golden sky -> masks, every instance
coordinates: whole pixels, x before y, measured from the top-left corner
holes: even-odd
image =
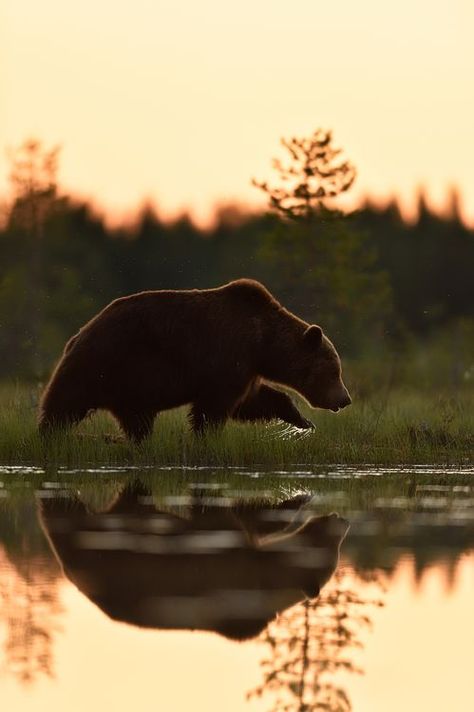
[[[4,150],[34,135],[49,145],[62,144],[60,183],[77,194],[92,198],[109,213],[119,217],[149,198],[167,215],[187,207],[197,216],[205,219],[216,202],[234,200],[263,205],[264,199],[250,184],[251,177],[267,178],[281,136],[306,135],[318,126],[332,129],[336,140],[359,170],[354,197],[367,193],[380,198],[396,193],[408,210],[420,183],[426,186],[433,204],[442,208],[448,186],[456,184],[462,192],[465,216],[474,224],[473,128],[474,124],[474,3],[470,0],[403,0],[392,3],[368,0],[330,2],[318,0],[240,0],[237,4],[216,0],[82,0],[77,4],[60,0],[3,0],[0,16],[0,191],[6,193],[8,166]]]

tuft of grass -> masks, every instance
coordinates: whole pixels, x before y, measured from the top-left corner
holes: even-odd
[[[351,407],[338,414],[309,409],[301,402],[301,409],[316,425],[314,432],[301,432],[280,423],[267,425],[243,424],[230,422],[221,430],[197,437],[190,432],[184,408],[160,414],[151,438],[138,447],[121,439],[116,423],[105,413],[97,413],[77,427],[57,435],[46,445],[39,437],[35,423],[39,390],[28,385],[11,383],[0,386],[0,465],[38,465],[45,469],[66,465],[116,465],[197,467],[202,466],[230,467],[237,466],[260,468],[339,463],[369,463],[380,464],[403,463],[470,464],[474,450],[474,396],[469,391],[430,395],[399,389],[381,398],[376,395],[370,395],[355,401]]]

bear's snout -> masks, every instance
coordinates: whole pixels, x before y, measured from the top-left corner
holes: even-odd
[[[339,406],[341,409],[346,407],[347,406],[351,405],[352,401],[352,400],[347,390],[345,390],[345,393],[342,398],[340,402]]]
[[[331,408],[332,412],[337,412],[342,409],[352,404],[352,400],[347,390],[344,386],[341,394],[334,400],[334,404]]]

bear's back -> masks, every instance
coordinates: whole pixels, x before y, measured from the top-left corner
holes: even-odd
[[[92,346],[94,350],[112,352],[123,345],[131,344],[135,348],[158,340],[164,343],[168,341],[211,344],[216,337],[231,342],[237,337],[244,341],[253,341],[261,332],[260,326],[270,311],[279,306],[270,293],[260,283],[247,279],[241,279],[220,287],[202,290],[150,290],[119,298],[112,302],[81,328],[78,333],[66,345],[65,354],[73,351],[77,353]]]

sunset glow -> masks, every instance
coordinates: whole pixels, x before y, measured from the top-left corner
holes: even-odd
[[[306,135],[318,126],[332,129],[337,142],[359,169],[353,199],[367,194],[382,199],[397,195],[407,211],[412,210],[419,186],[425,186],[432,204],[442,210],[450,186],[457,186],[463,198],[463,215],[474,223],[474,180],[472,172],[472,128],[474,121],[472,28],[474,19],[474,6],[466,0],[433,3],[428,0],[403,0],[392,6],[370,0],[327,4],[313,0],[298,0],[293,3],[243,0],[235,5],[208,0],[197,3],[162,0],[85,1],[74,5],[55,0],[33,3],[26,0],[6,0],[0,19],[1,115],[0,191],[6,195],[8,166],[5,150],[34,135],[49,145],[62,144],[59,183],[74,194],[91,198],[111,216],[119,219],[149,199],[167,216],[188,208],[197,218],[206,219],[217,203],[233,201],[262,206],[265,200],[250,184],[251,177],[267,178],[281,136]]]
[[[229,711],[246,709],[250,712],[269,709],[271,695],[246,701],[246,696],[261,680],[261,660],[267,651],[257,639],[241,644],[207,632],[143,630],[111,621],[71,585],[64,583],[60,588],[65,615],[55,639],[55,677],[38,679],[31,687],[21,687],[12,676],[2,682],[2,699],[5,709],[40,712],[54,712],[66,709],[79,712],[93,705],[93,709],[129,710],[139,698],[142,710],[162,709],[177,712],[188,709],[206,712],[222,708],[222,699]],[[366,633],[358,660],[366,674],[362,676],[347,675],[342,679],[356,712],[428,709],[434,712],[445,710],[450,701],[456,709],[466,700],[472,699],[473,687],[471,671],[473,556],[467,554],[458,564],[455,588],[448,594],[445,589],[442,570],[436,566],[426,574],[420,590],[415,589],[412,564],[407,560],[401,565],[384,598],[385,607],[371,613],[374,627]],[[434,632],[443,645],[426,647],[426,642]],[[8,582],[8,570],[3,569],[3,576]],[[91,647],[91,630],[95,640]]]

